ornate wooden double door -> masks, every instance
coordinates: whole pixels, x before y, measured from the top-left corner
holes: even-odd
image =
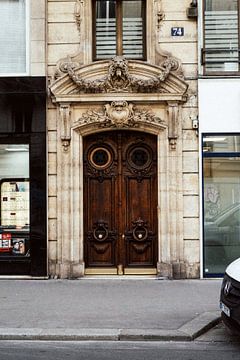
[[[133,268],[156,267],[157,255],[157,141],[156,136],[140,132],[124,131],[112,131],[88,136],[84,138],[84,247],[86,268],[116,268],[120,269]]]

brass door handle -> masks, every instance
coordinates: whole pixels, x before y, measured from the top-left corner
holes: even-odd
[[[125,238],[125,234],[121,234],[123,235],[121,236],[124,241]]]

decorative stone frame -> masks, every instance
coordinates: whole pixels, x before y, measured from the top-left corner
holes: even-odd
[[[158,140],[158,256],[157,272],[161,276],[173,277],[174,263],[182,264],[184,270],[183,234],[182,154],[182,139],[181,104],[186,101],[187,84],[173,72],[174,63],[159,67],[139,61],[129,61],[126,68],[120,66],[118,60],[113,60],[113,72],[109,61],[102,61],[80,67],[70,61],[63,64],[58,73],[57,78],[50,86],[52,100],[56,105],[58,113],[57,142],[57,216],[58,260],[56,264],[51,264],[51,268],[55,267],[54,273],[61,278],[84,276],[83,230],[83,136],[103,131],[123,129],[148,132],[157,136]]]
[[[92,0],[76,0],[75,7],[75,19],[77,27],[79,31],[80,38],[80,42],[79,55],[80,53],[83,64],[87,64],[91,63],[93,58],[92,49],[88,45],[93,43],[92,24]],[[156,30],[160,23],[159,18],[159,9],[161,0],[146,0],[146,17],[147,21],[146,28],[146,37],[147,47],[146,45],[147,53],[147,60],[151,63],[155,63],[155,46]]]

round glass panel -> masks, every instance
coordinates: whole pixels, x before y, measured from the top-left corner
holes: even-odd
[[[145,149],[135,149],[131,154],[131,160],[136,166],[141,167],[145,165],[147,163],[148,159],[148,154]]]
[[[109,151],[105,148],[100,147],[93,150],[90,155],[90,161],[95,168],[102,169],[106,168],[110,164],[111,160],[111,155]]]
[[[139,169],[145,168],[149,166],[151,162],[151,155],[148,150],[148,149],[142,147],[139,147],[135,148],[129,153],[128,160],[131,166],[132,166],[136,168],[141,168]]]

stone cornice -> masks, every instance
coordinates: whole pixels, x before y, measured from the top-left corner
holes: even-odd
[[[76,94],[70,95],[57,95],[52,98],[53,102],[61,104],[68,103],[66,104],[73,103],[78,103],[85,104],[87,103],[92,104],[97,103],[102,104],[120,99],[128,102],[133,101],[136,103],[146,104],[153,103],[167,103],[170,101],[175,101],[179,103],[183,103],[183,102],[187,101],[187,95],[177,94],[155,94],[157,93],[149,94],[136,94],[118,93],[116,94],[109,93],[105,94],[94,94],[94,96],[91,94],[81,94],[81,96]]]
[[[170,100],[182,101],[186,101],[186,94],[188,86],[184,80],[174,74],[173,71],[177,65],[174,59],[169,58],[160,66],[152,65],[142,61],[127,60],[121,57],[114,57],[111,61],[106,60],[95,62],[85,66],[77,66],[77,64],[72,62],[67,62],[61,65],[61,73],[58,73],[58,78],[51,83],[50,88],[53,102],[60,102],[64,97],[68,102],[72,98],[73,101],[82,101],[84,96],[86,101],[90,101],[94,93],[94,99],[104,97],[106,102],[106,96],[110,94],[113,101],[113,96],[120,95],[130,95],[135,101],[136,97],[153,98],[157,101],[162,100],[166,97]]]

